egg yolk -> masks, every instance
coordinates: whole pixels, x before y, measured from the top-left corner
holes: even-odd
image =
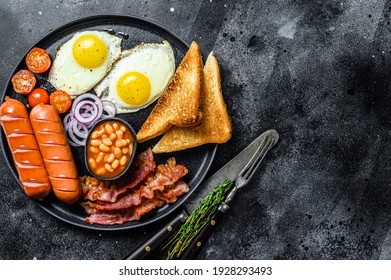
[[[149,80],[144,74],[137,72],[128,72],[121,76],[118,81],[116,86],[117,92],[120,98],[126,103],[134,106],[138,106],[146,102],[149,98],[151,91],[151,85]]]
[[[85,68],[95,68],[101,65],[106,61],[108,54],[107,48],[105,43],[98,37],[94,35],[89,34],[85,35],[79,37],[75,42],[72,49],[74,60],[81,66]]]

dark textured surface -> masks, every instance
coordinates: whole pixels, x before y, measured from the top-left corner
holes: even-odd
[[[194,1],[185,4],[179,1],[8,1],[0,0],[0,85],[4,86],[13,68],[31,45],[52,30],[74,19],[95,14],[119,14],[141,16],[165,26],[189,43],[194,39],[200,43],[204,57],[213,49],[221,65],[224,95],[233,123],[234,131],[232,139],[226,144],[220,146],[210,174],[217,170],[267,128],[275,128],[280,134],[280,142],[268,156],[252,182],[238,194],[232,208],[215,233],[200,258],[205,259],[391,259],[391,191],[389,175],[391,156],[390,64],[391,27],[390,23],[391,1],[318,0],[276,1]],[[57,220],[42,210],[23,195],[4,162],[0,170],[1,177],[0,259],[120,259],[160,225],[133,231],[110,233],[80,229]],[[1,153],[0,162],[5,161]]]

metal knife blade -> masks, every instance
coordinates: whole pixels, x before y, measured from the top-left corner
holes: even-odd
[[[216,185],[220,184],[223,180],[228,179],[234,181],[240,172],[246,165],[257,149],[261,144],[264,139],[267,135],[272,134],[276,138],[277,143],[279,136],[276,130],[271,129],[266,131],[259,136],[236,156],[215,173],[209,178],[200,185],[193,193],[184,204],[184,206],[187,212],[190,213],[196,208],[198,204]]]

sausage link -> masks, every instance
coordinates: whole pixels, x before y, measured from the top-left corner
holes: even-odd
[[[39,149],[29,118],[27,110],[23,103],[22,103],[17,100],[9,98],[0,106],[0,122],[3,128],[14,162],[17,173],[24,192],[30,197],[34,199],[41,200],[48,196],[52,189],[42,156]]]
[[[81,198],[81,185],[76,167],[62,124],[61,120],[57,111],[52,105],[44,104],[40,104],[35,106],[30,113],[30,120],[44,161],[54,193],[58,199],[68,204],[76,203]]]

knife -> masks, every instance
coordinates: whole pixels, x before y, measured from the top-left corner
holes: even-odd
[[[158,249],[165,241],[175,234],[175,233],[187,219],[188,215],[187,213],[191,213],[197,206],[200,201],[217,185],[226,179],[233,181],[237,178],[240,172],[248,165],[249,161],[261,147],[267,139],[272,138],[271,143],[265,152],[272,148],[279,138],[278,132],[272,129],[266,131],[259,136],[236,156],[208,179],[201,184],[188,199],[184,204],[184,208],[173,220],[168,223],[160,230],[147,239],[147,240],[138,246],[127,256],[123,259],[130,260],[145,259]],[[194,256],[199,253],[199,247],[196,251],[190,250],[191,254],[187,253],[185,257],[189,258]],[[222,216],[221,211],[217,211],[213,218],[217,220]],[[208,238],[209,235],[201,232],[201,235],[195,238]],[[211,233],[211,231],[208,226],[206,232]],[[197,247],[192,243],[190,247]],[[199,242],[194,243],[199,245]],[[233,195],[230,196],[232,199]]]

